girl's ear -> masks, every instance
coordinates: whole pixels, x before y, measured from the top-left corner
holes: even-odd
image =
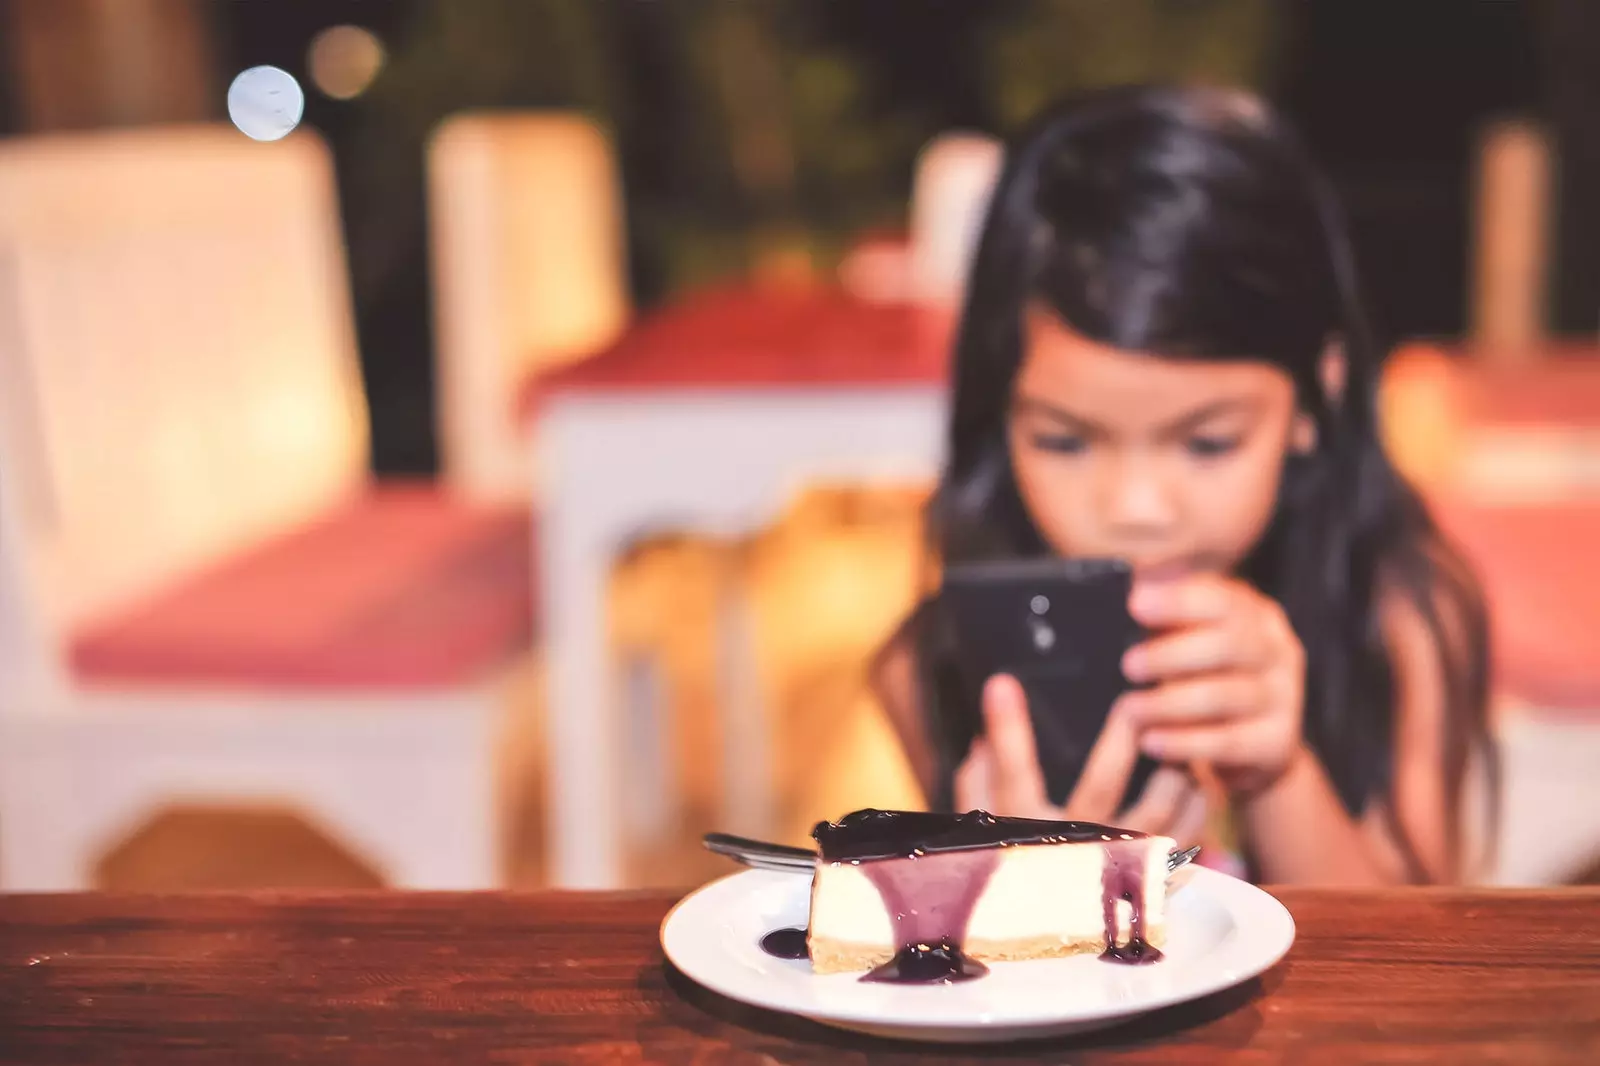
[[[1318,368],[1319,382],[1328,406],[1335,408],[1341,403],[1346,385],[1347,363],[1342,338],[1335,334],[1329,336],[1320,355]],[[1316,423],[1310,414],[1303,411],[1296,414],[1290,437],[1290,447],[1298,455],[1308,455],[1315,451],[1318,443],[1318,433]]]
[[[1347,376],[1348,364],[1342,337],[1334,333],[1326,340],[1319,361],[1319,374],[1321,386],[1330,406],[1337,407],[1343,399]]]
[[[1302,411],[1295,415],[1291,429],[1290,448],[1295,454],[1302,456],[1310,455],[1316,448],[1318,440],[1317,427],[1311,416]]]

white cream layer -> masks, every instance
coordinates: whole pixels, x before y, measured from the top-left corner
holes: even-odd
[[[966,933],[969,940],[1010,940],[1052,936],[1067,942],[1104,936],[1103,879],[1107,848],[1098,842],[1042,845],[1018,845],[1001,848],[999,862],[977,902]],[[860,946],[898,948],[893,918],[887,911],[878,891],[859,866],[849,863],[819,864],[815,874],[810,921],[811,935]],[[1161,927],[1165,917],[1167,858],[1175,843],[1170,838],[1154,837],[1138,842],[1145,846],[1144,918],[1147,931]],[[1118,941],[1127,940],[1131,903],[1118,901]]]

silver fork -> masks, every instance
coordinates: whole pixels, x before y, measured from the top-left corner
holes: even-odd
[[[797,873],[812,873],[818,854],[813,850],[751,839],[730,834],[713,832],[704,835],[703,843],[708,850],[754,868]],[[1202,849],[1197,845],[1186,849],[1169,852],[1167,863],[1169,875],[1193,861]]]

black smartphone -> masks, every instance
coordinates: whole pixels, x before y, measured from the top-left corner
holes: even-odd
[[[1117,698],[1131,687],[1120,668],[1123,652],[1143,639],[1144,631],[1128,611],[1133,572],[1122,560],[1052,558],[951,565],[943,575],[940,603],[953,636],[970,714],[976,715],[971,735],[981,734],[981,689],[989,677],[1002,672],[1016,676],[1026,693],[1041,767],[1051,802],[1065,804]],[[1159,763],[1141,755],[1123,797],[1122,810],[1136,801]]]

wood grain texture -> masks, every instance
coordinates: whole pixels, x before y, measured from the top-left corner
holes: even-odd
[[[1298,940],[1287,959],[1263,977],[1217,997],[1160,1012],[1125,1027],[1077,1040],[973,1051],[894,1045],[743,1007],[699,989],[664,964],[656,936],[673,897],[664,894],[120,896],[0,897],[0,1061],[10,1063],[161,1062],[515,1063],[828,1064],[1001,1061],[1212,1064],[1421,1062],[1600,1063],[1600,889],[1481,893],[1421,889],[1353,893],[1297,889],[1276,892],[1298,920]]]

